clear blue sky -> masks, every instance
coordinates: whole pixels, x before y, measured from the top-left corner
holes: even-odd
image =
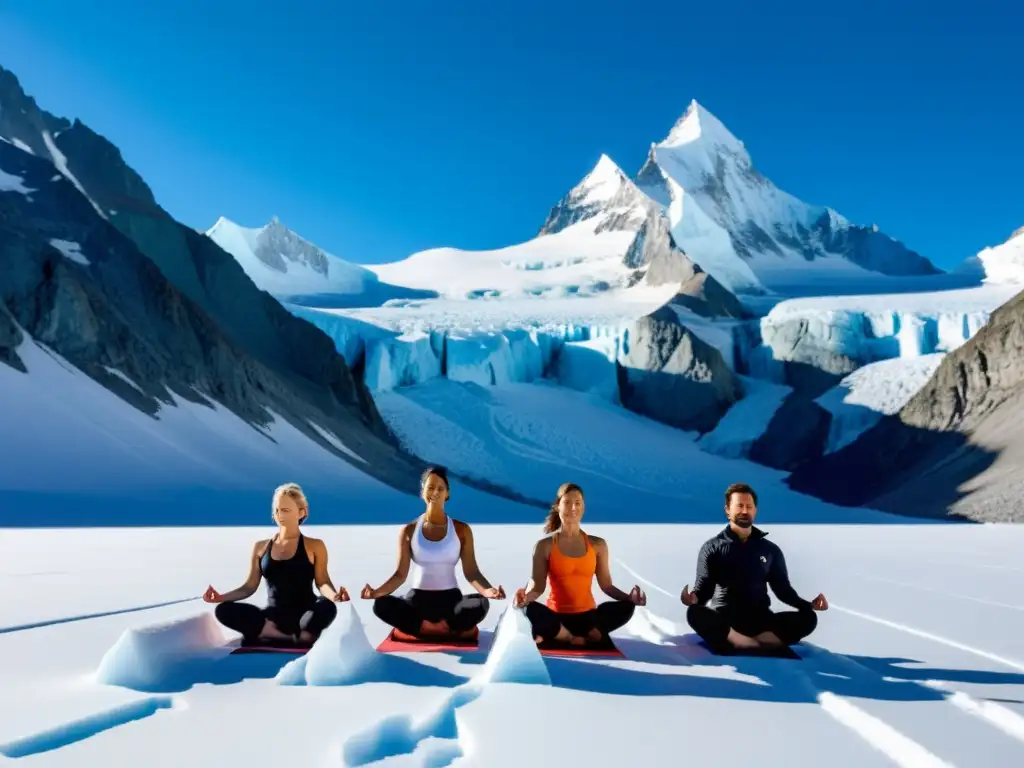
[[[551,206],[606,152],[631,174],[640,168],[650,143],[662,139],[693,97],[701,102],[745,142],[760,170],[782,188],[809,202],[830,205],[858,223],[878,225],[945,268],[1024,225],[1024,59],[1018,51],[1024,13],[1009,1],[975,0],[956,9],[917,0],[686,2],[455,1],[355,2],[348,0],[103,0],[0,0],[0,63],[14,71],[42,106],[59,115],[79,118],[116,143],[171,213],[189,225],[206,229],[221,215],[257,227],[277,213],[286,224],[340,257],[367,263],[397,259],[429,246],[496,247],[533,237]]]

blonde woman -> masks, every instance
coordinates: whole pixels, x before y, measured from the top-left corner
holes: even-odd
[[[242,586],[222,594],[210,585],[202,597],[207,603],[217,603],[215,616],[222,625],[241,633],[243,645],[294,643],[303,646],[311,645],[337,615],[336,603],[351,599],[344,587],[334,588],[327,570],[328,554],[323,540],[303,536],[298,527],[308,518],[309,506],[300,485],[290,483],[278,487],[273,494],[272,515],[279,528],[276,536],[256,542],[252,549],[249,575]],[[255,593],[263,577],[268,583],[268,602],[265,608],[241,602]],[[310,586],[315,583],[322,597],[317,597]]]

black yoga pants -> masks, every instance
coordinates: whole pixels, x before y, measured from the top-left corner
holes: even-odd
[[[706,606],[693,605],[687,609],[687,621],[691,628],[713,649],[730,647],[727,638],[730,628],[742,634],[752,637],[763,632],[771,631],[787,646],[798,642],[812,633],[817,625],[818,618],[815,612],[811,609],[776,612],[769,611],[747,614],[740,614],[712,609]]]
[[[591,629],[597,629],[605,636],[626,624],[632,617],[636,607],[631,601],[614,600],[602,603],[594,609],[578,613],[557,613],[544,604],[536,602],[529,603],[526,607],[526,614],[531,623],[534,634],[546,641],[554,640],[563,625],[570,634],[578,637],[585,636]]]
[[[266,620],[270,620],[284,633],[297,635],[302,631],[307,631],[317,638],[332,622],[337,614],[337,605],[322,596],[308,607],[292,611],[284,610],[278,606],[262,608],[249,603],[239,602],[226,602],[216,605],[215,616],[221,624],[240,633],[246,641],[250,641],[258,638]]]
[[[480,594],[463,595],[458,588],[446,590],[427,590],[411,589],[403,598],[390,595],[374,599],[373,610],[375,615],[389,625],[408,635],[419,635],[423,621],[438,622],[444,619],[453,632],[462,632],[477,626],[487,614],[489,609],[489,600]]]

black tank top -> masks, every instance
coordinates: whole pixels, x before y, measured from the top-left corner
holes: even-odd
[[[303,537],[300,533],[294,556],[284,560],[276,560],[271,556],[274,541],[277,537],[272,537],[260,561],[261,572],[267,583],[268,607],[274,607],[287,611],[303,612],[317,600],[312,588],[315,573],[314,568],[307,555]]]

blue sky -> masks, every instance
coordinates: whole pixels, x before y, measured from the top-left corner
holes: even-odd
[[[357,3],[340,0],[205,0],[72,2],[59,0],[0,0],[0,63],[13,70],[46,110],[82,120],[116,143],[171,213],[189,225],[206,229],[220,214],[254,227],[276,214],[289,226],[340,257],[367,263],[393,260],[432,246],[497,247],[533,237],[551,206],[606,152],[630,174],[640,168],[650,143],[662,139],[693,97],[743,139],[758,168],[778,185],[808,202],[830,205],[858,223],[875,224],[946,268],[1024,225],[1024,155],[1018,134],[1024,119],[1024,61],[1016,51],[1024,13],[1008,1],[977,0],[957,11],[926,2],[643,2],[421,2]]]

